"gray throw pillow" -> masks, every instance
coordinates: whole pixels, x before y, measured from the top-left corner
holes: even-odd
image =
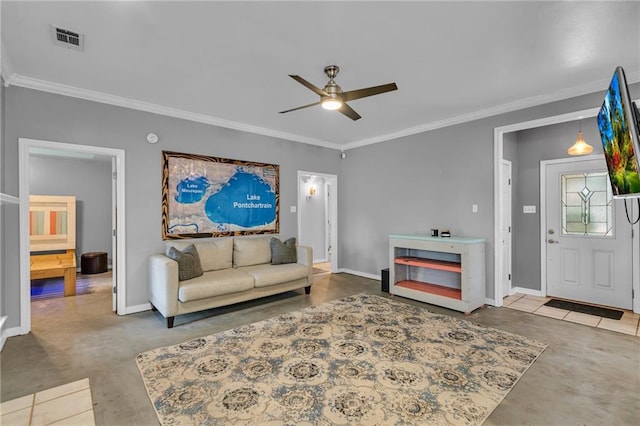
[[[182,251],[179,250],[171,246],[166,256],[178,262],[179,281],[185,281],[203,275],[200,259],[196,248],[192,243]]]
[[[296,238],[291,238],[285,241],[286,242],[281,242],[278,238],[272,237],[270,241],[271,255],[271,264],[273,265],[293,263],[297,263],[296,246]]]

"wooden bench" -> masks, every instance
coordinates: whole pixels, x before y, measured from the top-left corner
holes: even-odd
[[[59,277],[64,277],[64,296],[71,296],[76,294],[76,263],[75,250],[66,250],[66,253],[52,254],[32,254],[30,257],[30,276],[31,280]]]
[[[30,279],[38,279],[64,277],[64,296],[72,296],[76,294],[76,271],[77,263],[75,253],[76,242],[75,237],[75,196],[70,196],[30,195],[30,214],[29,218],[30,226]]]

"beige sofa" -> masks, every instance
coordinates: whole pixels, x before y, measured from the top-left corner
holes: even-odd
[[[190,240],[178,240],[167,242],[166,254],[154,254],[149,257],[149,287],[150,301],[154,310],[158,310],[167,320],[167,327],[172,329],[175,316],[236,303],[302,288],[309,294],[313,279],[313,256],[311,247],[296,246],[297,263],[271,265],[272,260],[270,242],[272,237],[233,237]],[[191,243],[196,247],[203,273],[201,276],[183,281],[179,281],[178,262],[167,256],[171,246],[183,252]]]

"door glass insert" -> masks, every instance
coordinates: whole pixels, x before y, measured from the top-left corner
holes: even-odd
[[[562,235],[575,235],[599,237],[613,237],[613,198],[610,186],[607,181],[608,177],[606,172],[589,172],[591,173],[565,174],[561,175]]]

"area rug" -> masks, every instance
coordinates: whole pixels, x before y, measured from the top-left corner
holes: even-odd
[[[433,314],[422,308],[371,295],[360,294],[330,302],[217,334],[139,354],[136,360],[149,396],[162,425],[198,424],[219,425],[239,424],[248,425],[319,425],[342,424],[391,425],[399,424],[418,425],[479,425],[487,418],[546,347],[544,343],[448,316]]]

